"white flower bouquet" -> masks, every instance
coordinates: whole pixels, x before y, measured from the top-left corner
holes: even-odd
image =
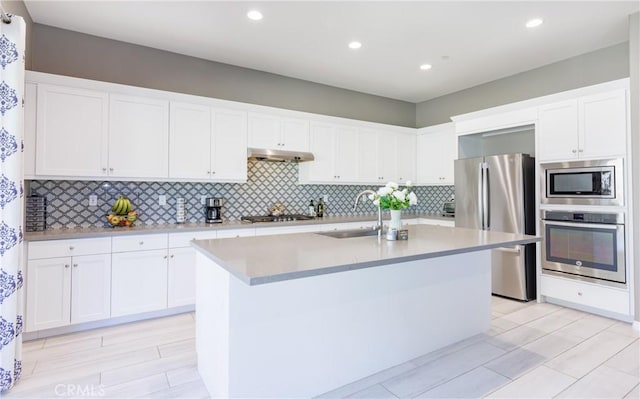
[[[396,182],[389,182],[384,186],[379,188],[376,193],[368,196],[373,201],[375,205],[379,205],[381,209],[401,210],[417,204],[417,198],[414,192],[408,192],[411,187],[411,182],[407,181],[404,188],[400,188]]]

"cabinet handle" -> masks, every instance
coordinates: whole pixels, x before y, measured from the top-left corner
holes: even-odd
[[[113,172],[114,170],[115,169],[111,167],[110,169],[109,167],[110,172]]]
[[[139,245],[143,245],[144,243],[145,242],[141,241],[140,240]]]
[[[64,266],[65,268],[69,268],[70,267],[69,264],[65,264]]]
[[[166,254],[163,258],[166,259],[168,258]]]
[[[572,153],[576,154],[574,153],[577,153],[577,150],[573,149],[572,152]]]
[[[78,267],[78,264],[73,264],[73,267],[76,268]]]
[[[578,152],[581,153],[583,152],[583,149],[579,149]]]
[[[210,175],[211,173],[211,171],[207,171],[207,174]]]
[[[212,176],[213,175],[217,173],[214,171],[211,172]]]
[[[173,254],[169,256],[171,257],[169,258],[172,258],[173,260],[174,256]]]
[[[102,169],[103,172],[106,172],[107,170],[106,166],[105,168],[104,166]]]
[[[578,292],[578,296],[582,296],[584,294],[582,292]]]
[[[69,249],[69,250],[73,251],[74,250],[74,246],[70,246]]]

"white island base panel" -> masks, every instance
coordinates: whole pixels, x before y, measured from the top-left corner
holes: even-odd
[[[491,283],[490,250],[446,256],[251,286],[234,277],[208,257],[197,253],[196,342],[199,372],[212,397],[253,398],[259,397],[298,398],[315,396],[395,365],[488,330],[491,318]]]

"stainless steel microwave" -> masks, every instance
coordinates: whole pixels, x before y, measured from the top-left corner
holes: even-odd
[[[541,164],[542,171],[541,176],[542,180],[541,187],[544,191],[541,200],[543,204],[581,205],[599,205],[624,206],[623,183],[623,163],[622,159],[575,161],[566,162]]]

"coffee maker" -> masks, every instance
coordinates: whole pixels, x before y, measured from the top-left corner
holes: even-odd
[[[206,198],[205,204],[206,206],[206,210],[205,214],[206,218],[206,223],[222,223],[221,210],[223,203],[223,198]]]

